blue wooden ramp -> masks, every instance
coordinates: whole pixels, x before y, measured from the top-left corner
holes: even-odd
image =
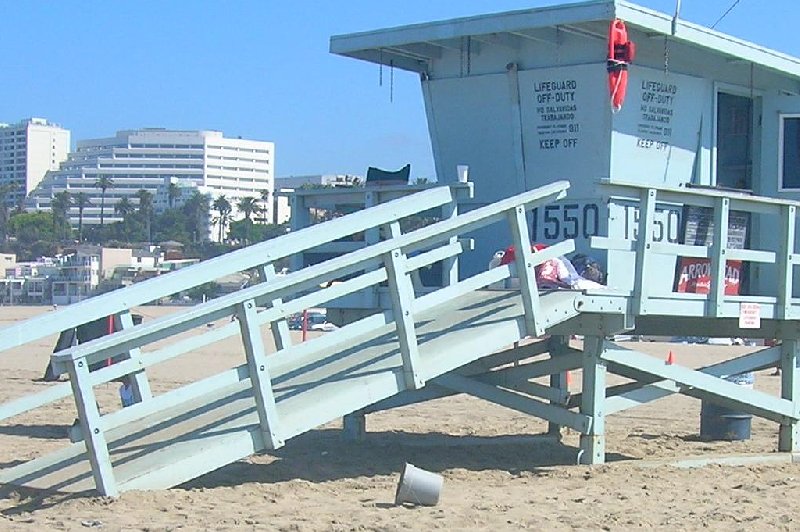
[[[560,182],[461,215],[453,206],[453,191],[448,187],[432,188],[143,283],[89,300],[0,331],[0,351],[115,313],[123,330],[52,355],[55,372],[68,374],[71,380],[0,406],[1,420],[73,394],[84,439],[53,453],[0,472],[0,482],[63,491],[96,490],[110,496],[126,490],[163,488],[176,485],[259,451],[280,447],[294,436],[402,393],[424,389],[429,381],[501,350],[528,336],[540,336],[548,327],[577,315],[579,292],[538,293],[531,269],[522,267],[521,290],[497,292],[483,289],[510,276],[515,265],[503,266],[447,286],[425,287],[414,282],[412,272],[438,262],[456,268],[454,258],[471,247],[468,239],[458,239],[463,233],[493,223],[510,224],[517,244],[519,266],[536,264],[574,249],[567,241],[534,256],[529,250],[525,212],[563,196],[569,184]],[[235,336],[241,338],[245,358],[237,368],[156,396],[151,393],[146,369],[178,356],[190,356],[193,349]],[[285,319],[296,312],[365,290],[387,290],[392,304],[314,340],[292,346]],[[265,281],[179,313],[133,326],[130,308],[231,273],[255,267]],[[384,234],[379,241],[321,263],[278,277],[271,265],[275,260],[376,227]],[[122,378],[130,379],[136,391],[137,404],[101,416],[93,387]],[[432,224],[405,233],[402,227],[419,214],[439,207],[447,214]],[[151,349],[152,345],[226,316],[239,318],[227,324]],[[276,341],[275,352],[267,355],[260,328],[270,326]],[[124,361],[90,372],[88,366],[124,352]]]

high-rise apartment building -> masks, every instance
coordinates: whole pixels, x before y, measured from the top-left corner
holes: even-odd
[[[242,197],[261,198],[264,190],[271,197],[274,187],[274,143],[226,137],[219,131],[185,131],[149,128],[140,130],[120,131],[112,138],[79,141],[75,152],[71,153],[58,171],[50,172],[30,196],[27,205],[31,209],[49,209],[53,195],[66,190],[74,197],[78,192],[85,192],[90,202],[83,212],[83,224],[99,224],[102,201],[102,190],[96,185],[102,177],[110,178],[114,184],[106,190],[103,210],[104,224],[120,220],[114,211],[114,205],[126,196],[133,205],[138,204],[137,193],[142,188],[154,194],[154,205],[163,209],[169,204],[169,183],[180,184],[183,190],[188,185],[212,196],[212,201],[223,194],[234,207]],[[78,225],[78,207],[72,207],[70,214],[73,225]],[[208,227],[208,235],[212,238],[219,234],[213,227]]]
[[[20,203],[42,180],[48,171],[57,170],[61,162],[67,159],[70,147],[70,132],[42,118],[31,118],[15,124],[0,123],[0,186],[10,186],[5,195],[7,204],[12,205]]]

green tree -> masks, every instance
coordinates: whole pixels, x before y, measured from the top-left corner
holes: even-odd
[[[288,228],[286,224],[251,224],[245,219],[230,222],[229,238],[233,240],[238,240],[242,242],[249,238],[251,242],[260,242],[286,234]]]
[[[113,180],[109,176],[102,175],[95,181],[94,185],[101,189],[101,202],[100,221],[100,225],[102,229],[104,222],[104,217],[105,197],[107,189],[112,188],[114,184]]]
[[[70,192],[65,190],[54,195],[51,201],[51,207],[53,222],[53,233],[58,240],[68,238],[70,231],[68,212],[72,204],[72,200]]]
[[[114,210],[116,214],[124,219],[128,218],[131,214],[135,212],[135,207],[130,201],[127,197],[123,197],[121,200],[114,205]]]
[[[9,204],[8,206],[9,197],[16,187],[12,184],[4,184],[0,186],[0,244],[4,244],[7,242],[8,234],[8,226],[10,215]]]
[[[74,200],[74,204],[78,209],[79,214],[78,237],[79,242],[83,242],[83,216],[84,210],[89,204],[89,199],[88,195],[84,192],[78,192],[75,196]]]
[[[136,196],[138,200],[138,212],[144,225],[146,238],[148,242],[152,242],[152,225],[154,212],[153,205],[153,194],[145,189],[141,189],[137,191]]]
[[[245,224],[245,238],[244,242],[246,246],[249,244],[251,240],[250,236],[252,223],[251,216],[259,211],[258,200],[253,197],[242,197],[237,204],[238,210],[244,214]]]
[[[232,210],[232,206],[224,195],[221,195],[215,199],[212,205],[213,209],[217,211],[218,215],[216,219],[219,226],[219,242],[221,243],[225,241],[224,235],[225,236],[227,227],[230,222],[230,218]]]
[[[271,193],[269,189],[262,189],[260,192],[260,198],[259,198],[263,205],[260,209],[260,212],[264,214],[265,218],[262,219],[264,223],[271,223],[271,221],[265,217],[271,212],[270,205]]]
[[[127,197],[124,197],[114,205],[114,210],[117,215],[123,218],[122,222],[116,223],[116,237],[124,241],[129,242],[136,240],[137,226],[137,220],[133,217],[136,213],[136,208]]]
[[[167,193],[168,203],[169,208],[172,209],[174,206],[175,199],[177,199],[180,195],[180,188],[177,184],[170,181],[168,185]]]
[[[187,230],[192,236],[192,242],[208,240],[207,230],[208,226],[211,199],[210,195],[201,193],[195,190],[182,207],[182,211],[186,217]]]
[[[181,210],[175,209],[167,209],[162,213],[155,217],[152,229],[152,241],[157,242],[162,242],[172,240],[184,243],[191,242],[190,233],[187,229],[187,217]]]
[[[18,241],[27,244],[31,244],[37,241],[54,241],[53,224],[53,217],[52,213],[43,211],[29,213],[25,212],[16,214],[9,219],[9,234],[17,238]]]

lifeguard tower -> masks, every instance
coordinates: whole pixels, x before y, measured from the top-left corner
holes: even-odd
[[[678,393],[768,419],[779,426],[776,460],[795,461],[800,448],[800,300],[796,296],[798,191],[800,186],[800,60],[626,2],[603,0],[333,37],[331,51],[420,75],[440,183],[300,191],[292,197],[293,229],[286,235],[1,329],[0,356],[51,335],[112,315],[113,333],[52,354],[53,371],[70,379],[0,405],[0,422],[72,395],[79,420],[78,441],[0,470],[0,483],[69,491],[96,490],[104,494],[174,486],[259,451],[279,448],[300,434],[341,417],[346,437],[365,437],[369,412],[465,393],[548,421],[548,434],[558,440],[564,426],[581,434],[576,460],[587,465],[606,460],[606,417]],[[780,340],[779,344],[699,368],[682,367],[609,340],[617,333],[633,330],[640,334],[745,337]],[[243,356],[238,366],[157,394],[149,368],[229,339],[239,342]],[[131,309],[244,269],[257,272],[260,283],[149,322],[134,324]],[[545,290],[536,285],[535,267],[577,249],[597,256],[609,268],[607,287],[579,290]],[[615,20],[622,20],[639,51],[628,71],[627,98],[617,113],[609,106],[607,31]],[[300,344],[289,334],[286,318],[312,306],[341,312],[340,329]],[[119,379],[132,383],[135,405],[101,413],[93,389]],[[739,374],[778,366],[782,371],[779,397],[725,380]],[[494,251],[511,243],[517,248],[514,263],[485,270]],[[294,270],[278,277],[273,263],[293,256]],[[516,272],[519,288],[494,291],[485,288],[507,280]],[[566,371],[582,370],[580,390],[570,389]],[[470,183],[457,180],[456,166],[469,165]],[[425,284],[421,272],[437,266],[438,281]],[[629,379],[620,386],[607,386],[608,371]],[[90,372],[95,363],[115,357],[122,361]],[[551,244],[535,254],[529,247],[533,241]],[[575,334],[584,336],[582,347],[569,343]],[[269,328],[273,342],[261,336]]]
[[[569,198],[534,212],[530,220],[530,239],[547,244],[573,238],[579,251],[607,257],[588,246],[591,237],[601,235],[614,239],[634,239],[640,210],[629,198],[639,195],[630,185],[678,190],[718,190],[795,200],[800,192],[800,151],[797,147],[800,121],[800,60],[625,1],[600,0],[406,26],[333,37],[329,48],[335,53],[419,75],[439,183],[455,183],[457,165],[469,165],[469,177],[474,186],[474,197],[462,203],[464,211],[562,179],[571,182]],[[628,69],[627,95],[619,112],[611,110],[607,67],[609,24],[614,19],[623,20],[637,53]],[[680,205],[657,202],[654,242],[682,242],[683,209]],[[498,245],[496,227],[474,235],[477,253],[461,260],[462,273],[471,274],[483,269]],[[755,248],[776,249],[777,227],[755,217],[742,233]],[[623,261],[609,266],[611,286],[630,288],[631,273]],[[775,271],[763,265],[752,265],[748,280],[750,293],[761,293],[761,279],[773,277]],[[676,264],[667,262],[655,266],[671,277]]]

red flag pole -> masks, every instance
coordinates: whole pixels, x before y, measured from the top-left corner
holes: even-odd
[[[114,331],[114,315],[109,315],[107,318],[107,334],[109,335],[113,333]],[[112,358],[108,358],[106,362],[107,367],[108,366],[112,365]]]

